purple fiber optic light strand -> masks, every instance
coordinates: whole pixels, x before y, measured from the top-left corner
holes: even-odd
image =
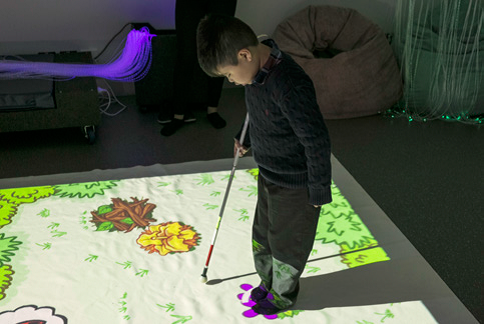
[[[133,82],[138,81],[145,77],[148,72],[151,65],[152,57],[152,51],[151,40],[155,35],[149,33],[148,28],[144,27],[139,30],[132,30],[127,36],[125,45],[121,53],[117,57],[106,64],[81,64],[51,63],[10,60],[0,60],[0,79],[28,79],[26,78],[43,79],[47,78],[56,79],[61,79],[79,77],[97,77],[115,81],[126,82]]]

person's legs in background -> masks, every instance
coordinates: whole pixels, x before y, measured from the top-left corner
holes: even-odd
[[[187,78],[192,78],[194,69],[198,67],[198,63],[196,51],[196,31],[199,21],[205,14],[209,0],[177,0],[175,10],[175,24],[177,43],[177,58],[176,62],[173,82],[174,90],[174,104],[173,111],[175,117],[162,128],[161,134],[165,136],[169,136],[173,134],[184,125],[188,107],[188,99],[193,96],[187,92]],[[185,121],[195,121],[193,117]]]
[[[222,128],[226,126],[226,122],[218,113],[218,106],[223,84],[224,78],[211,78],[208,83],[209,89],[208,94],[208,98],[207,117],[212,126],[218,129]]]
[[[226,123],[224,119],[218,114],[218,106],[220,98],[224,80],[224,78],[211,78],[207,76],[209,89],[208,90],[208,98],[207,117],[211,124],[217,129],[225,127]],[[234,16],[237,4],[237,0],[210,0],[208,10],[209,13],[216,13]]]
[[[168,136],[172,135],[183,126],[185,122],[196,121],[189,108],[189,101],[193,96],[187,92],[187,79],[199,72],[200,78],[208,84],[207,103],[207,117],[211,124],[216,128],[223,128],[226,124],[225,120],[218,114],[218,106],[223,84],[223,78],[213,78],[206,75],[199,66],[198,62],[196,44],[196,31],[199,22],[207,13],[222,13],[234,16],[237,0],[176,0],[175,19],[177,42],[177,60],[175,68],[174,81],[174,118],[165,125],[161,131],[161,135]]]

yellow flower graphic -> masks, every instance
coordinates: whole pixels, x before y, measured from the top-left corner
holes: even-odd
[[[178,222],[168,222],[157,225],[152,225],[139,236],[136,242],[144,249],[150,253],[157,252],[161,255],[164,256],[170,253],[175,253],[188,252],[196,246],[198,245],[199,236],[191,226]]]

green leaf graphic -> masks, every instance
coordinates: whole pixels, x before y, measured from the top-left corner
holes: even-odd
[[[173,317],[178,318],[180,319],[176,321],[171,324],[181,324],[185,323],[190,320],[192,320],[192,316],[186,316],[174,315],[170,315]]]
[[[134,224],[134,221],[129,217],[126,218],[122,220],[120,221],[129,225]]]
[[[48,242],[41,244],[37,243],[35,244],[44,248],[42,250],[50,249],[52,246],[53,245],[49,242]]]
[[[50,216],[50,210],[49,210],[45,208],[42,211],[37,214],[37,215],[43,217],[41,218],[45,218],[49,216]]]
[[[166,308],[166,312],[174,311],[175,309],[175,304],[171,303],[167,303],[169,304],[163,305],[158,304],[156,305],[162,308]]]
[[[238,190],[243,191],[244,191],[249,193],[248,197],[255,196],[257,196],[258,190],[256,186],[252,185],[249,185],[245,188],[241,188]]]
[[[98,256],[90,254],[88,255],[90,256],[83,261],[87,261],[91,262],[97,260]]]
[[[206,204],[202,205],[206,207],[206,210],[212,210],[218,208],[218,205],[215,205],[207,203]]]
[[[112,229],[113,227],[114,229],[114,224],[111,222],[104,222],[95,230],[98,231],[108,231]]]
[[[99,207],[97,211],[99,215],[107,213],[112,211],[113,210],[111,206],[109,205],[103,205]]]
[[[209,185],[213,183],[214,183],[214,179],[213,179],[212,175],[208,174],[202,174],[199,176],[201,177],[196,180],[200,181],[196,184],[199,185]]]

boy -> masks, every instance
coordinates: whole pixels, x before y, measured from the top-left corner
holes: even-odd
[[[250,146],[253,151],[253,157],[259,167],[258,198],[252,231],[252,242],[255,266],[262,283],[251,292],[251,298],[257,303],[252,309],[259,314],[270,315],[286,310],[295,303],[299,289],[299,280],[313,246],[321,205],[331,202],[331,175],[329,135],[317,103],[313,83],[301,67],[286,54],[280,51],[272,40],[266,40],[260,43],[251,28],[237,18],[213,14],[202,19],[197,29],[197,52],[200,66],[209,75],[215,77],[225,76],[231,82],[245,86],[246,104],[250,119],[246,138],[242,147],[238,140],[240,133],[236,136],[235,149],[241,148],[241,155],[245,154]]]

